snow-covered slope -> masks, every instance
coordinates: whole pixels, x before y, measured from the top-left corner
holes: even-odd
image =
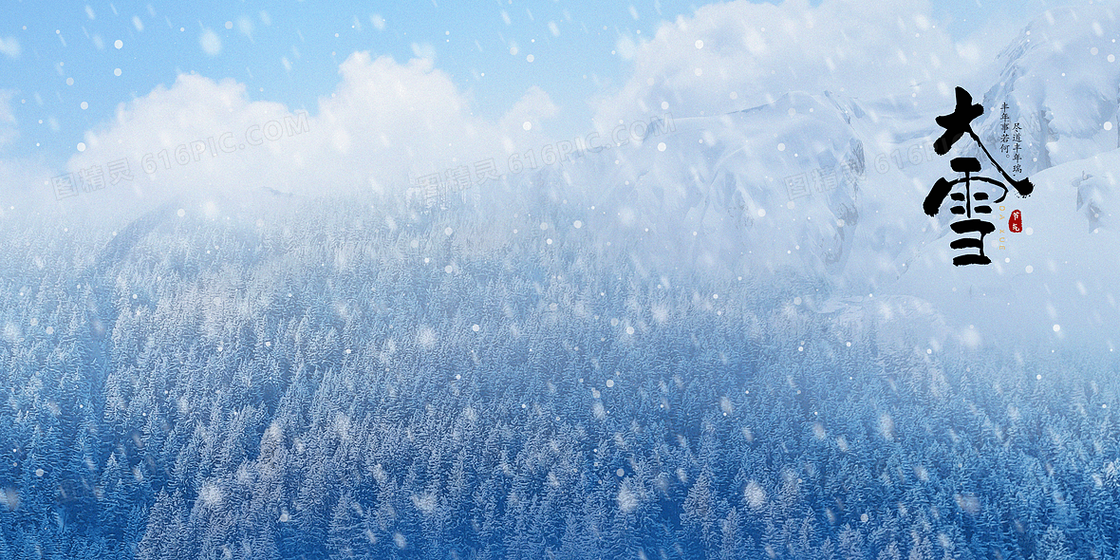
[[[958,329],[976,328],[967,335],[1041,336],[1055,344],[1076,343],[1109,350],[1120,340],[1120,322],[1113,280],[1120,267],[1116,249],[1120,234],[1116,229],[1115,179],[1120,169],[1117,129],[1118,88],[1120,84],[1119,4],[1110,3],[1051,10],[1030,24],[1000,56],[1006,62],[1003,71],[983,97],[985,113],[972,124],[990,152],[1010,172],[1015,138],[1010,139],[1008,155],[1001,154],[1001,117],[1005,111],[1012,129],[1017,122],[1021,129],[1022,176],[1028,176],[1037,188],[1027,200],[1009,196],[995,223],[1000,228],[988,238],[987,250],[995,262],[989,267],[952,267],[949,243],[953,235],[943,224],[940,229],[944,237],[919,249],[906,274],[891,291],[916,295],[932,302]],[[1010,233],[1006,223],[1012,210],[1022,210],[1024,233]],[[984,158],[971,142],[960,153]]]
[[[833,300],[819,309],[876,309],[875,297],[901,302],[945,329],[933,329],[968,343],[1028,335],[1057,343],[1075,341],[1110,349],[1120,322],[1110,280],[1117,273],[1114,189],[1120,158],[1116,150],[1116,94],[1120,78],[1120,47],[1113,41],[1120,33],[1113,6],[1091,6],[1050,11],[1033,23],[1003,52],[1004,69],[981,99],[986,112],[972,124],[990,151],[1009,172],[1013,163],[1000,155],[1001,104],[1007,103],[1008,122],[1021,126],[1023,169],[1016,177],[1029,176],[1037,188],[1028,199],[1011,194],[992,217],[999,229],[985,239],[993,265],[954,267],[949,211],[932,220],[922,213],[921,202],[938,177],[957,178],[949,163],[954,156],[978,156],[992,176],[995,172],[967,136],[946,156],[935,155],[931,142],[943,132],[934,117],[952,112],[955,99],[948,93],[941,104],[918,105],[910,100],[874,101],[848,99],[834,94],[790,93],[762,107],[716,117],[677,118],[666,133],[539,171],[513,186],[514,192],[551,192],[542,199],[580,201],[594,231],[604,239],[624,239],[651,264],[720,268],[738,273],[789,271],[828,284]],[[1021,210],[1025,232],[1011,234],[1007,224],[1012,210]]]
[[[791,93],[768,105],[716,117],[666,119],[665,128],[611,150],[586,154],[562,165],[547,168],[525,179],[515,189],[521,192],[560,189],[552,198],[582,199],[589,226],[600,235],[643,246],[653,264],[725,268],[742,272],[788,270],[823,278],[841,273],[851,254],[853,234],[861,219],[859,211],[860,185],[867,170],[863,144],[852,129],[850,111],[832,96]]]
[[[471,222],[516,223],[531,215],[552,236],[576,235],[588,254],[629,259],[644,270],[715,271],[733,276],[772,275],[805,279],[808,286],[826,286],[830,301],[808,293],[801,301],[823,312],[852,313],[929,323],[928,337],[958,336],[966,343],[1031,333],[1056,343],[1074,340],[1110,347],[1120,324],[1109,278],[1115,275],[1117,151],[1116,93],[1120,82],[1120,25],[1114,4],[1051,11],[1033,23],[1002,53],[1003,73],[991,75],[987,92],[972,91],[986,110],[972,125],[998,158],[1001,105],[1007,103],[1008,121],[1022,127],[1023,176],[1030,176],[1037,190],[1027,199],[1010,196],[992,219],[1005,228],[1010,211],[1022,211],[1024,233],[995,232],[986,239],[993,265],[953,267],[948,212],[931,219],[923,214],[921,202],[938,177],[957,177],[948,164],[953,157],[979,154],[966,136],[948,156],[935,155],[931,142],[943,132],[934,119],[953,110],[952,88],[927,87],[921,99],[856,100],[834,93],[790,92],[765,105],[724,115],[690,118],[660,114],[661,122],[625,131],[621,142],[602,131],[603,150],[579,150],[551,165],[534,165],[463,192],[459,203],[435,210],[411,207],[403,187],[381,199],[362,200],[393,226],[443,220],[455,231]],[[241,197],[200,194],[175,201],[188,214],[198,212],[218,220],[232,213],[254,214],[299,203],[273,189]],[[97,213],[113,217],[129,214],[116,201]],[[499,249],[508,239],[487,240]],[[928,92],[944,89],[942,100]]]
[[[1112,224],[1118,201],[1112,193],[1116,190],[1116,171],[1120,169],[1120,149],[1063,164],[1031,176],[1036,191],[1028,200],[1010,197],[988,247],[993,265],[957,267],[950,265],[954,251],[948,247],[952,233],[924,248],[892,291],[915,295],[933,303],[964,336],[1049,338],[1055,345],[1066,341],[1110,351],[1120,340],[1120,312],[1116,279],[1120,266],[1117,250],[1120,233]],[[1022,210],[1023,233],[1010,233],[1006,221],[1013,209]]]
[[[994,147],[999,144],[1001,108],[1006,103],[1009,124],[1019,123],[1023,130],[1021,146],[1023,172],[1030,174],[1055,165],[1080,159],[1120,146],[1120,132],[1117,128],[1118,105],[1120,98],[1120,48],[1116,41],[1120,36],[1119,7],[1114,1],[1101,4],[1061,8],[1048,11],[1025,28],[1000,56],[1005,65],[998,79],[984,95],[983,102],[987,112],[974,127],[996,155]],[[1006,156],[997,155],[1008,168],[1010,163]]]

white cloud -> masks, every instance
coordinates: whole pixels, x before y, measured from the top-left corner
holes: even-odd
[[[218,190],[233,192],[261,184],[253,176],[266,180],[275,172],[277,141],[252,145],[263,137],[263,127],[274,120],[283,126],[285,116],[293,116],[282,104],[264,102],[251,102],[246,98],[244,86],[230,79],[218,82],[196,75],[180,75],[172,88],[158,87],[147,95],[118,107],[114,120],[103,130],[88,131],[83,139],[88,148],[68,161],[67,171],[75,173],[98,166],[106,171],[111,161],[127,160],[134,180],[108,186],[120,192],[131,192],[139,198],[151,198],[166,194]],[[108,191],[105,196],[89,196],[91,200],[111,198],[117,203],[122,195]]]
[[[778,5],[740,1],[699,7],[691,18],[679,17],[675,22],[663,24],[652,40],[636,45],[620,38],[618,47],[623,58],[633,57],[633,72],[629,82],[616,93],[597,102],[598,118],[607,123],[659,110],[663,101],[678,115],[716,114],[764,104],[790,91],[820,92],[830,90],[865,99],[912,94],[914,84],[922,84],[928,92],[935,90],[937,82],[954,80],[969,69],[965,63],[977,55],[971,47],[958,48],[930,14],[930,3],[924,0],[908,3],[825,0],[815,7],[804,0],[788,0]]]
[[[503,117],[500,122],[502,130],[510,130],[523,129],[523,123],[554,117],[558,113],[559,109],[552,101],[546,92],[538,87],[532,86],[523,96]]]
[[[199,43],[204,52],[210,56],[217,56],[222,51],[222,44],[221,40],[213,30],[209,29],[205,29],[199,37]]]
[[[240,32],[251,40],[254,29],[254,25],[252,21],[249,17],[245,16],[240,16],[237,22],[238,29]]]
[[[31,206],[41,206],[45,202],[53,202],[48,179],[52,172],[40,161],[25,159],[7,159],[3,157],[4,149],[19,137],[18,123],[11,109],[11,100],[16,92],[0,89],[0,179],[0,218],[14,206],[20,212]]]
[[[633,60],[637,53],[638,49],[638,45],[628,36],[620,36],[616,42],[616,52],[621,59],[628,61]]]
[[[522,146],[538,147],[546,142],[536,131],[524,131],[522,123],[549,118],[558,111],[545,92],[534,87],[502,118],[493,123],[473,114],[471,101],[444,72],[433,69],[430,59],[414,59],[402,65],[387,57],[372,59],[367,52],[355,53],[339,66],[341,79],[334,92],[319,99],[317,110],[299,113],[277,103],[249,100],[244,85],[228,78],[219,82],[197,75],[181,75],[170,88],[160,87],[118,109],[114,121],[85,135],[86,150],[68,161],[68,171],[73,172],[127,158],[136,180],[119,183],[117,195],[84,198],[113,199],[116,204],[127,192],[149,204],[172,194],[236,198],[239,194],[264,188],[310,196],[367,190],[373,185],[403,194],[411,178],[492,157],[501,159]]]
[[[436,52],[434,47],[429,43],[419,43],[413,42],[411,45],[411,49],[415,57],[434,61],[436,58]]]
[[[14,59],[19,57],[21,53],[21,47],[19,41],[14,37],[0,37],[0,52],[9,57]]]
[[[18,131],[16,125],[16,120],[11,110],[10,103],[14,92],[7,90],[0,90],[0,150],[8,144],[15,140],[18,136]]]
[[[54,203],[54,199],[49,182],[51,171],[40,162],[27,159],[8,159],[0,158],[0,177],[4,177],[0,184],[0,218],[14,205],[19,212],[30,207],[41,207]]]

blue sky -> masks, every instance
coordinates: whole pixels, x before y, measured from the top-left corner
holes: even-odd
[[[20,1],[0,25],[0,36],[18,41],[20,55],[0,58],[0,88],[16,91],[13,111],[20,124],[21,138],[14,150],[18,155],[33,155],[36,143],[48,157],[58,157],[80,140],[82,132],[111,117],[118,104],[146,94],[159,84],[170,85],[179,73],[192,72],[215,79],[233,78],[246,85],[251,98],[282,102],[292,108],[314,110],[318,97],[329,94],[338,81],[338,65],[355,50],[404,60],[429,55],[476,103],[477,110],[487,116],[498,117],[532,85],[539,86],[586,118],[585,98],[619,80],[623,64],[612,51],[619,36],[651,34],[663,20],[692,12],[689,3],[667,0],[640,10],[618,2],[418,2],[373,4],[363,2],[251,2],[92,2],[88,4]],[[209,55],[202,46],[208,31],[220,41],[220,51]]]
[[[529,103],[541,110],[543,130],[561,136],[586,132],[594,115],[606,113],[603,104],[626,107],[635,101],[624,94],[644,68],[657,74],[658,54],[648,43],[680,16],[688,21],[702,4],[665,0],[649,3],[538,0],[530,1],[455,2],[448,0],[402,3],[284,1],[280,2],[45,2],[22,0],[8,3],[0,29],[0,99],[0,126],[8,126],[7,136],[0,129],[0,157],[40,162],[49,168],[62,168],[89,132],[110,127],[118,106],[149,96],[157,87],[171,88],[180,74],[194,74],[216,81],[231,79],[243,86],[246,100],[281,103],[290,111],[319,112],[320,101],[340,88],[340,67],[354,52],[369,51],[371,58],[387,55],[400,65],[417,56],[430,59],[430,69],[448,77],[456,89],[455,100],[466,104],[465,113],[495,123],[536,87],[544,94]],[[969,43],[988,59],[1030,18],[1040,14],[1045,3],[959,1],[916,5],[915,14],[928,16],[945,45]],[[784,14],[840,13],[821,10],[821,2],[792,1],[783,5]],[[771,53],[772,64],[782,64],[781,53]],[[712,111],[739,108],[718,105]],[[770,12],[759,9],[760,20]],[[739,104],[750,103],[745,93]]]

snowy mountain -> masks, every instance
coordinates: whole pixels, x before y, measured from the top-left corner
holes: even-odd
[[[993,267],[962,269],[947,266],[949,235],[922,251],[897,289],[931,300],[961,327],[1007,335],[1049,338],[1049,344],[1074,343],[1111,351],[1117,339],[1120,319],[1111,280],[1120,266],[1114,248],[1120,239],[1114,223],[1116,173],[1120,169],[1117,113],[1120,82],[1120,47],[1116,43],[1120,30],[1115,3],[1050,10],[1028,26],[1000,56],[1005,65],[1000,77],[982,98],[986,113],[973,124],[989,151],[1005,169],[1012,171],[1016,123],[1021,130],[1022,171],[1037,187],[1028,199],[1009,196],[993,243],[987,247],[999,255]],[[1012,234],[1006,226],[1010,210],[1021,209],[1025,232]],[[984,158],[975,144],[961,148],[961,154]],[[1009,123],[1011,138],[1004,138],[1001,123]],[[963,300],[958,294],[966,290],[970,296]]]
[[[1108,291],[1094,292],[1092,286],[1116,271],[1107,246],[1115,241],[1112,157],[1117,131],[1115,94],[1120,80],[1119,23],[1107,5],[1050,11],[1028,26],[1000,56],[1001,73],[989,77],[990,88],[972,92],[986,110],[972,125],[1004,169],[1012,170],[1012,143],[1001,141],[1001,122],[1020,125],[1021,174],[1039,186],[1026,200],[1012,194],[996,217],[1005,226],[1011,210],[1020,210],[1026,232],[986,238],[992,266],[953,267],[951,215],[945,210],[934,220],[924,215],[920,203],[938,178],[954,176],[948,160],[960,156],[985,157],[966,137],[946,156],[935,155],[931,142],[943,132],[934,119],[953,110],[952,85],[920,98],[855,99],[833,92],[789,92],[762,106],[716,116],[686,117],[667,112],[653,113],[639,126],[600,130],[596,142],[565,149],[561,143],[497,156],[501,164],[510,163],[502,177],[451,196],[432,209],[399,184],[370,199],[340,199],[337,203],[378,208],[377,223],[410,228],[439,222],[458,231],[474,223],[515,224],[531,216],[552,236],[576,235],[599,258],[623,259],[650,273],[694,270],[733,278],[744,276],[799,278],[814,290],[799,297],[821,313],[880,305],[874,298],[896,298],[929,313],[920,320],[946,326],[924,338],[955,336],[974,341],[1014,337],[1025,328],[1049,342],[1069,340],[1106,342],[1117,323]],[[88,212],[111,221],[141,214],[159,203],[215,219],[241,215],[251,222],[301,204],[284,192],[210,187],[165,201],[155,188],[146,201],[90,197]],[[502,247],[509,241],[497,235],[478,241],[477,250]],[[1060,267],[1055,255],[1079,264]]]
[[[1030,174],[1052,166],[1092,156],[1104,151],[1120,147],[1120,130],[1117,119],[1120,105],[1120,57],[1118,9],[1114,3],[1100,4],[1049,10],[1025,28],[1000,56],[1004,66],[999,78],[984,95],[983,104],[987,111],[976,131],[993,147],[1000,145],[1002,107],[1005,103],[1009,123],[1019,123],[1023,131],[1022,147],[1024,172]],[[1009,155],[1000,155],[1001,163],[1010,168]]]
[[[416,185],[339,198],[288,191],[280,182],[226,186],[217,173],[193,190],[145,179],[142,195],[127,200],[90,196],[63,217],[14,209],[0,214],[0,347],[0,560],[11,558],[979,558],[1112,558],[1120,556],[1120,470],[1117,273],[1120,149],[1112,147],[1111,92],[1120,81],[1110,45],[1120,27],[1107,8],[1092,6],[1043,15],[1005,52],[974,127],[991,152],[1000,154],[1002,122],[1020,123],[1033,193],[994,202],[987,266],[953,266],[953,214],[925,215],[922,202],[938,178],[956,178],[951,159],[984,156],[966,135],[946,156],[934,153],[938,117],[955,110],[952,87],[936,102],[914,98],[857,99],[834,93],[789,92],[762,106],[716,116],[657,114],[568,143],[508,150],[503,177],[439,195]]]
[[[577,199],[586,206],[588,226],[605,238],[639,240],[652,264],[749,271],[791,269],[818,277],[841,271],[851,251],[853,229],[861,218],[858,213],[859,185],[866,170],[862,144],[850,125],[851,115],[834,97],[791,93],[766,106],[716,117],[664,118],[664,127],[650,129],[644,138],[601,153],[588,152],[568,162],[539,171],[518,184],[516,190],[554,189],[553,198]]]
[[[977,157],[996,175],[980,149],[966,137],[945,157],[934,154],[931,142],[943,132],[933,118],[953,111],[950,87],[940,104],[918,104],[909,100],[854,100],[835,94],[790,93],[764,106],[719,116],[671,119],[669,129],[602,153],[588,153],[520,179],[511,188],[514,193],[543,193],[540,198],[582,207],[591,230],[604,239],[629,239],[630,257],[657,266],[699,267],[739,274],[782,271],[827,284],[831,303],[817,302],[822,310],[836,310],[871,296],[913,298],[951,336],[971,342],[1030,334],[1052,343],[1071,340],[1110,349],[1120,318],[1107,281],[1118,269],[1111,246],[1119,240],[1112,227],[1116,128],[1116,94],[1120,79],[1119,23],[1107,5],[1049,11],[1030,25],[1000,56],[1004,69],[981,99],[986,112],[972,124],[991,155],[1010,173],[1015,142],[1001,140],[999,124],[1019,125],[1021,177],[1029,177],[1038,188],[1028,199],[1011,194],[992,217],[1000,228],[986,239],[986,250],[995,262],[989,266],[953,267],[949,211],[931,220],[921,212],[921,201],[938,178],[957,176],[948,163],[953,157]],[[1010,233],[1007,226],[1012,209],[1021,211],[1025,232]]]

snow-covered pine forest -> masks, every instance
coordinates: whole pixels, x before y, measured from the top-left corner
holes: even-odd
[[[814,310],[801,296],[829,290],[777,272],[746,277],[652,269],[572,225],[574,215],[524,213],[512,220],[466,223],[438,213],[400,224],[365,206],[300,200],[274,219],[179,217],[166,206],[116,232],[57,228],[5,219],[0,298],[2,401],[0,420],[0,558],[868,558],[1114,558],[1120,551],[1116,364],[1096,353],[913,346],[913,321],[885,318],[913,316],[905,299],[876,302],[876,320]]]
[[[486,45],[509,75],[563,53],[628,52],[635,78],[598,108],[599,123],[574,138],[542,132],[556,106],[536,84],[495,125],[468,101],[512,87],[453,81],[475,70],[434,54],[464,54],[479,22],[446,7],[435,47],[374,14],[365,29],[410,43],[406,65],[371,52],[358,20],[315,35],[314,13],[215,15],[193,46],[163,7],[129,14],[87,5],[79,17],[0,36],[8,76],[49,76],[69,93],[0,90],[0,148],[17,144],[32,156],[0,163],[0,559],[596,559],[1051,560],[1120,558],[1120,397],[1117,204],[1120,2],[1041,11],[992,61],[966,42],[952,44],[922,7],[827,1],[758,6],[743,1],[689,9],[692,15],[588,48],[595,35],[567,20],[524,22],[520,12],[478,15],[548,36]],[[991,266],[953,267],[949,215],[925,216],[921,201],[955,156],[980,156],[970,137],[944,158],[932,151],[957,83],[942,75],[955,55],[978,64],[964,85],[985,111],[973,124],[998,161],[1035,184],[1031,198],[1007,197],[1007,211],[1021,211],[1022,232],[988,237]],[[130,161],[132,179],[57,196],[51,185]],[[287,89],[340,73],[334,92],[307,86],[308,102],[285,105],[270,90],[279,59]],[[275,133],[266,146],[203,145],[271,124]],[[174,57],[185,58],[164,86],[133,79]],[[70,141],[57,169],[46,170],[42,153]],[[458,178],[437,197],[420,178]],[[284,38],[308,30],[305,57]],[[896,79],[902,89],[880,95],[873,86]],[[269,60],[229,63],[248,49]],[[638,7],[614,20],[637,26]],[[89,113],[57,112],[56,100]],[[112,27],[130,15],[133,33]],[[1003,124],[1022,139],[1002,141]]]

